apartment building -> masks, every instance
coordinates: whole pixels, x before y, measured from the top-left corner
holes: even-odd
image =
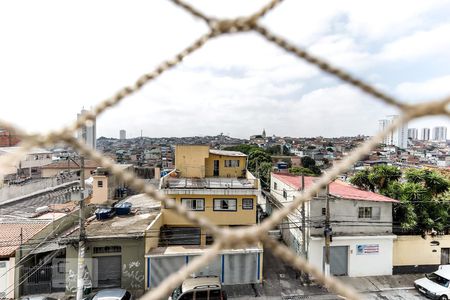
[[[437,127],[434,127],[433,130],[433,140],[436,141],[446,141],[447,137],[447,127],[441,126]]]
[[[174,199],[178,205],[182,205],[188,209],[205,218],[215,225],[232,227],[253,225],[257,223],[257,197],[260,192],[260,183],[251,173],[246,170],[247,156],[240,152],[215,150],[203,145],[177,145],[175,149],[175,170],[160,179],[160,190],[170,198]],[[146,242],[146,288],[150,289],[156,286],[169,275],[179,269],[197,256],[202,254],[214,241],[213,236],[208,232],[175,213],[173,209],[163,208],[160,214],[148,228]],[[194,276],[205,275],[212,275],[219,276],[223,284],[259,283],[262,279],[263,248],[259,243],[247,248],[225,250],[208,265],[195,273]]]
[[[383,142],[386,145],[394,145],[399,148],[406,149],[408,145],[407,146],[408,134],[408,124],[406,123],[404,124],[403,124],[392,132],[388,134],[384,137]],[[379,130],[381,131],[385,129],[399,117],[398,115],[389,115],[385,119],[379,120]]]
[[[324,271],[325,238],[324,234],[327,205],[326,204],[328,197],[329,205],[330,225],[332,229],[332,240],[330,250],[330,274],[338,276],[362,276],[391,275],[393,267],[392,263],[393,241],[396,236],[392,234],[392,205],[396,200],[374,193],[358,189],[340,180],[336,180],[329,184],[328,192],[324,189],[305,205],[305,225],[303,229],[300,209],[289,215],[281,226],[282,236],[287,245],[299,255],[307,256],[310,263]],[[302,187],[301,176],[294,176],[287,174],[276,174],[272,173],[270,190],[272,203],[279,207],[291,203],[295,195]],[[304,176],[304,188],[310,187],[317,178]],[[302,252],[303,243],[302,230],[305,230],[306,242],[306,253]]]

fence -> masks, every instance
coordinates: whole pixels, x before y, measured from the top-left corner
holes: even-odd
[[[213,234],[215,242],[204,254],[168,277],[156,288],[144,295],[142,299],[163,299],[186,278],[214,258],[222,249],[250,245],[260,241],[277,255],[297,269],[309,273],[321,284],[331,291],[348,299],[360,299],[359,295],[350,287],[344,285],[334,278],[325,276],[306,261],[292,252],[285,246],[268,238],[267,232],[278,224],[303,202],[307,201],[329,182],[345,171],[382,141],[383,137],[407,121],[426,115],[443,115],[450,116],[450,98],[411,105],[401,102],[359,79],[313,55],[275,34],[259,23],[259,19],[277,6],[282,0],[274,0],[252,15],[233,19],[220,19],[212,18],[180,0],[171,0],[176,4],[194,16],[203,20],[208,25],[209,31],[200,37],[173,58],[164,62],[153,71],[140,77],[133,85],[122,88],[119,92],[99,104],[80,118],[72,125],[45,135],[29,135],[10,123],[0,121],[1,126],[14,131],[22,138],[21,148],[18,152],[0,157],[0,170],[9,162],[18,160],[33,146],[45,147],[60,142],[70,145],[81,154],[97,162],[127,183],[134,189],[145,193],[150,197],[165,202],[166,206],[173,207],[176,212],[195,224],[204,228]],[[74,138],[74,133],[85,125],[89,125],[100,114],[119,103],[128,96],[138,91],[146,84],[180,63],[184,58],[200,48],[210,40],[224,35],[252,31],[269,42],[275,44],[289,53],[314,65],[323,71],[332,75],[387,104],[400,110],[402,115],[382,131],[363,144],[350,155],[334,166],[308,189],[297,195],[290,205],[278,210],[258,226],[240,229],[219,228],[180,206],[176,206],[173,200],[167,198],[153,187],[117,166],[113,162]]]

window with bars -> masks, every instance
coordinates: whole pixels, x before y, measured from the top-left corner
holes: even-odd
[[[181,203],[186,209],[196,211],[204,211],[205,206],[204,205],[204,199],[194,199],[191,198],[187,199],[181,199]]]
[[[121,246],[106,246],[102,247],[93,247],[93,253],[96,254],[113,253],[120,253],[121,251]]]
[[[239,160],[225,160],[224,162],[224,166],[227,167],[239,167]]]
[[[253,208],[253,199],[251,198],[246,198],[242,199],[242,209],[247,210],[252,210]]]
[[[236,206],[237,200],[238,199],[214,199],[214,211],[236,211],[237,209],[237,204]]]
[[[380,207],[359,207],[358,210],[358,218],[361,219],[366,219],[379,220],[380,218]]]

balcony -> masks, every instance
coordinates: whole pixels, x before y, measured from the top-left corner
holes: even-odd
[[[246,179],[248,178],[225,178],[219,177],[197,178],[178,178],[169,176],[162,181],[161,190],[164,194],[203,195],[257,195],[258,191],[258,179],[254,178]]]

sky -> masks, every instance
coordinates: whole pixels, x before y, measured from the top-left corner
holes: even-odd
[[[119,129],[126,129],[128,137],[139,136],[142,129],[144,135],[153,137],[227,134],[236,137],[246,138],[265,129],[268,135],[289,136],[347,136],[360,134],[373,135],[378,128],[378,120],[397,111],[283,51],[254,33],[241,33],[215,38],[176,67],[145,86],[142,90],[97,118],[97,136],[119,137]],[[110,97],[122,87],[132,84],[143,74],[151,71],[164,60],[171,58],[208,30],[205,24],[167,0],[101,1],[18,0],[0,2],[0,118],[11,122],[30,132],[47,132],[72,123],[82,107],[89,108]],[[450,1],[427,0],[363,1],[354,0],[328,1],[286,0],[261,20],[262,24],[293,43],[368,82],[405,102],[416,103],[450,95],[450,50]],[[221,18],[230,18],[249,15],[268,2],[254,0],[192,1],[188,1],[206,14]],[[428,117],[411,122],[408,126],[418,128],[440,126],[450,127],[450,119],[443,117]]]

